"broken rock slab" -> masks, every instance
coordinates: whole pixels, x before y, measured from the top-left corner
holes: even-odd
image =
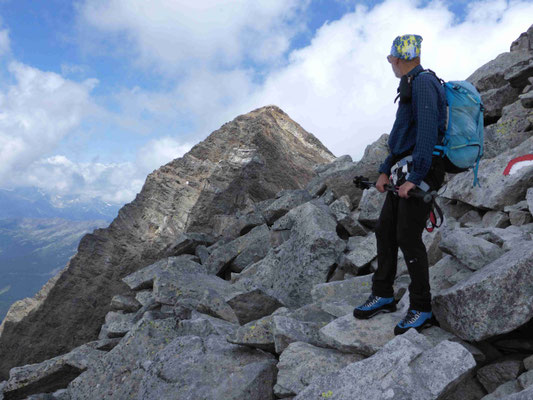
[[[10,376],[3,389],[3,395],[6,400],[11,400],[24,399],[33,394],[52,392],[61,389],[66,388],[69,383],[87,369],[88,365],[95,363],[106,354],[106,352],[97,350],[89,346],[83,345],[64,355],[47,360],[41,363],[12,368],[10,371]]]
[[[446,192],[442,195],[450,199],[460,200],[478,208],[497,210],[503,210],[505,206],[515,204],[524,199],[528,188],[533,187],[533,165],[523,167],[508,175],[502,175],[506,167],[513,158],[533,153],[533,137],[530,137],[519,145],[504,152],[493,158],[481,160],[478,175],[480,186],[472,187],[473,177],[472,171],[457,174],[448,182]]]
[[[498,246],[484,239],[470,235],[463,229],[458,228],[450,230],[444,230],[442,233],[442,238],[438,247],[444,252],[452,255],[469,268],[473,270],[479,270],[502,255],[505,251]]]
[[[248,279],[267,294],[277,299],[287,307],[296,308],[311,302],[311,291],[315,284],[326,282],[328,277],[340,256],[346,248],[346,244],[336,233],[336,222],[328,207],[308,202],[292,210],[288,214],[294,222],[289,239],[276,248],[271,250],[265,258],[243,270],[237,279],[237,284],[244,278]]]
[[[133,328],[114,349],[107,353],[96,363],[89,364],[87,370],[80,375],[69,384],[68,391],[72,399],[87,400],[110,398],[124,399],[137,398],[139,385],[145,372],[144,368],[150,365],[156,354],[178,336],[175,319],[171,318],[159,320],[151,320],[145,315]]]
[[[347,354],[331,349],[320,348],[304,342],[295,342],[290,344],[281,354],[279,358],[278,369],[278,374],[274,392],[277,397],[284,398],[296,395],[312,382],[315,377],[326,374],[335,372],[352,363],[364,359],[363,356],[355,354]]]
[[[187,399],[199,399],[214,400],[218,399],[237,400],[271,400],[277,369],[275,356],[262,351],[228,343],[223,337],[216,335],[211,335],[205,338],[194,336],[187,336],[179,337],[174,340],[154,357],[140,383],[138,398],[147,399],[171,400],[180,398]]]
[[[533,317],[533,260],[533,247],[530,242],[524,241],[491,263],[473,274],[467,279],[449,288],[442,291],[433,297],[432,307],[435,315],[443,328],[468,341],[479,341],[497,335],[509,332],[524,324]]]
[[[383,346],[381,350],[372,356],[361,361],[355,362],[336,372],[317,377],[302,391],[294,399],[299,400],[330,397],[341,400],[350,400],[356,398],[363,398],[369,400],[387,399],[418,400],[436,399],[450,391],[464,379],[476,365],[474,358],[464,347],[459,344],[445,340],[433,347],[425,337],[413,328],[403,334],[395,337]]]
[[[201,273],[207,273],[206,267],[194,261],[197,257],[190,255],[183,255],[175,257],[170,257],[160,260],[153,264],[137,271],[129,275],[122,279],[132,290],[152,289],[154,278],[163,271],[169,270],[178,273],[188,272]]]

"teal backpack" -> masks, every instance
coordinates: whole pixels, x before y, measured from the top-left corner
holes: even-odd
[[[432,73],[441,83],[444,87],[447,101],[447,119],[445,135],[441,143],[435,146],[433,154],[444,157],[445,172],[454,173],[463,172],[474,168],[474,181],[473,186],[480,185],[477,177],[480,159],[483,155],[483,134],[484,124],[483,115],[484,107],[479,93],[469,81],[454,81],[446,82],[436,76],[432,70],[427,69],[419,73]]]

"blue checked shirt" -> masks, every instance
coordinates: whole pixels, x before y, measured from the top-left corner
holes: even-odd
[[[431,166],[434,146],[436,145],[440,135],[444,135],[446,120],[446,100],[444,88],[432,73],[424,73],[417,76],[412,82],[412,99],[410,103],[399,103],[394,124],[388,140],[389,149],[391,153],[380,166],[379,172],[389,175],[393,162],[393,155],[399,155],[414,147],[412,154],[413,160],[413,168],[407,180],[417,185],[423,181]],[[418,65],[407,74],[415,74],[423,69],[422,65]]]

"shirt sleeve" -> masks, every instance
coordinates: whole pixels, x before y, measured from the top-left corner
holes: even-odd
[[[431,166],[434,147],[436,145],[438,137],[438,94],[436,89],[432,84],[429,77],[424,74],[417,77],[413,82],[413,91],[412,104],[414,117],[416,128],[416,140],[414,150],[412,154],[413,160],[413,168],[407,180],[417,185],[421,183],[427,174]]]
[[[390,170],[392,166],[391,164],[392,162],[392,154],[389,154],[382,164],[380,165],[379,170],[380,173],[384,173],[388,175],[390,175]]]

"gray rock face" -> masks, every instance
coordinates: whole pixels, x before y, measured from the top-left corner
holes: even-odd
[[[510,251],[475,273],[471,275],[468,279],[442,291],[433,298],[432,308],[435,315],[443,328],[466,340],[477,341],[493,336],[511,331],[525,323],[533,317],[533,287],[531,283],[533,276],[533,247],[530,242],[521,242]],[[508,309],[514,310],[511,314]]]
[[[528,188],[533,186],[533,165],[519,169],[514,173],[510,175],[504,176],[503,173],[507,165],[512,159],[525,154],[529,154],[533,153],[533,136],[518,146],[503,153],[494,158],[480,161],[478,176],[481,186],[472,187],[473,177],[472,171],[457,174],[448,182],[446,191],[443,195],[448,198],[460,200],[479,208],[498,210],[502,210],[505,206],[514,204],[524,199]]]
[[[484,214],[482,221],[482,226],[487,227],[506,228],[510,223],[508,214],[501,211],[489,211]]]
[[[372,233],[365,237],[358,236],[349,238],[348,248],[351,249],[346,255],[346,261],[347,267],[351,267],[345,271],[353,271],[357,273],[358,269],[370,263],[377,255],[377,245],[375,233]]]
[[[458,228],[444,232],[439,246],[442,251],[454,256],[463,264],[474,271],[482,268],[489,263],[501,256],[504,252],[500,247],[481,238],[470,235],[463,230]]]
[[[321,376],[312,381],[310,385],[296,396],[297,400],[326,397],[342,400],[361,398],[370,400],[381,399],[404,399],[419,400],[436,399],[443,395],[461,382],[476,365],[472,356],[464,347],[459,344],[445,340],[434,347],[420,334],[415,329],[411,329],[405,333],[397,336],[385,345],[379,352],[368,358],[358,362],[353,363],[334,373]]]
[[[298,394],[318,376],[335,372],[351,363],[362,360],[365,357],[354,354],[347,354],[341,353],[335,350],[316,347],[307,343],[301,342],[293,342],[280,355],[278,366],[278,374],[274,392],[277,396],[283,398]]]
[[[107,229],[98,229],[81,240],[76,254],[69,262],[60,279],[56,279],[15,318],[6,318],[0,330],[0,379],[7,377],[8,370],[14,366],[40,361],[57,355],[95,338],[110,307],[111,298],[118,294],[126,294],[128,289],[120,279],[171,254],[165,253],[181,234],[186,232],[205,233],[218,237],[225,228],[235,222],[237,210],[244,210],[252,204],[271,198],[282,189],[302,189],[315,174],[314,165],[332,161],[335,157],[328,149],[275,106],[267,106],[238,117],[213,133],[183,156],[163,166],[149,175],[141,191],[133,202],[124,206]],[[19,351],[10,351],[15,346]]]
[[[506,106],[516,101],[521,93],[521,89],[513,87],[509,83],[503,86],[498,88],[488,90],[481,93],[482,101],[485,109],[483,114],[486,122],[489,121],[495,121],[502,116],[502,109]]]
[[[223,337],[212,335],[205,338],[193,336],[178,337],[156,355],[147,370],[140,384],[138,398],[147,399],[210,399],[247,400],[251,399],[266,400],[274,399],[273,392],[273,387],[276,375],[276,360],[273,356],[261,351],[228,343]]]
[[[325,209],[311,203],[306,203],[288,212],[294,221],[290,238],[280,246],[271,250],[264,259],[250,266],[240,274],[239,279],[247,278],[266,293],[278,299],[288,307],[298,307],[311,301],[311,290],[315,284],[326,282],[330,270],[344,250],[346,246],[345,242],[336,235],[336,222],[326,206]]]
[[[449,288],[462,281],[466,280],[473,272],[456,258],[450,255],[446,255],[436,264],[429,269],[431,294],[433,296],[445,289]]]

